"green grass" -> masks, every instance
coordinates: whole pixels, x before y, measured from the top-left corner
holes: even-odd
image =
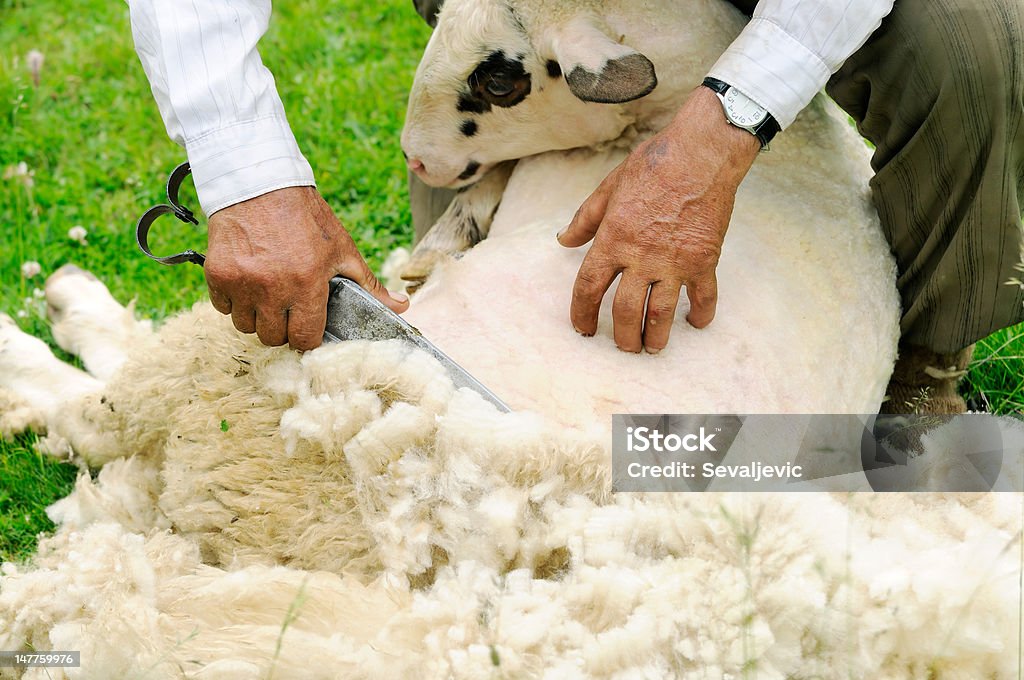
[[[997,332],[976,344],[973,361],[968,374],[961,386],[961,391],[970,399],[987,402],[991,412],[1024,414],[1024,324]]]
[[[0,172],[23,161],[32,174],[31,187],[17,177],[0,181],[0,311],[17,315],[24,330],[52,342],[48,325],[33,291],[48,273],[71,261],[96,273],[120,300],[137,299],[140,314],[160,319],[191,304],[206,292],[201,270],[191,265],[165,269],[145,259],[134,247],[132,228],[140,212],[163,199],[162,188],[167,172],[185,157],[182,150],[168,140],[131,43],[126,3],[113,0],[0,0]],[[275,74],[294,131],[316,173],[320,189],[352,233],[362,252],[376,268],[390,250],[411,240],[404,167],[398,142],[408,86],[429,31],[406,0],[293,0],[276,4],[271,30],[260,45],[263,59]],[[43,459],[32,451],[30,436],[0,444],[0,561],[27,557],[34,548],[36,535],[51,528],[43,513],[44,506],[67,493],[75,476],[72,468]],[[986,359],[969,375],[969,387],[984,392],[999,411],[1024,410],[1020,381],[1024,359],[1024,327],[979,344],[978,357]],[[205,234],[199,229],[164,218],[152,245],[163,252],[205,245]],[[46,55],[39,85],[34,85],[25,58],[32,49]],[[41,263],[44,276],[26,281],[19,272],[26,259]],[[89,230],[87,247],[69,240],[67,230],[77,224]]]
[[[76,477],[76,468],[69,465],[56,464],[35,451],[32,446],[35,437],[19,437],[15,442],[4,444],[0,450],[0,561],[25,558],[35,546],[36,536],[40,531],[49,528],[50,524],[44,508],[68,493]]]

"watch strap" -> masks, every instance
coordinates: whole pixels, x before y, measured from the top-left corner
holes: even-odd
[[[781,127],[773,115],[769,111],[766,118],[756,126],[749,128],[741,128],[746,129],[756,136],[760,142],[763,149],[767,149],[770,142],[781,130]],[[719,96],[723,96],[733,86],[723,81],[711,77],[707,77],[703,80],[702,85],[716,92]]]
[[[731,87],[728,83],[711,77],[706,77],[703,81],[703,85],[722,95]]]

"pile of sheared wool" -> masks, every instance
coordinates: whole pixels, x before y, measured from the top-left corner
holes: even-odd
[[[83,473],[73,493],[49,509],[58,527],[29,565],[4,564],[0,581],[0,649],[81,650],[82,669],[26,669],[22,678],[739,678],[1016,678],[1019,649],[1021,498],[1013,494],[610,494],[609,461],[602,437],[561,428],[532,413],[500,414],[472,392],[455,391],[436,362],[393,343],[342,343],[306,354],[263,348],[205,307],[169,322],[104,390],[104,416],[125,457],[107,461],[94,480]]]

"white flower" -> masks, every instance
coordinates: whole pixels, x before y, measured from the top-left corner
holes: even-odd
[[[28,313],[26,310],[22,309],[17,311],[16,315],[18,319],[23,319],[28,317]]]
[[[44,290],[38,288],[34,288],[32,292],[33,298],[38,299],[36,300],[42,299],[46,296]]]
[[[4,171],[3,178],[5,180],[13,179],[13,178],[28,175],[28,167],[26,162],[23,161],[16,164],[7,166]]]
[[[77,225],[70,228],[67,234],[69,239],[78,243],[84,246],[88,244],[86,239],[89,232],[81,225]]]
[[[14,165],[10,165],[5,168],[3,175],[3,180],[18,179],[27,187],[33,186],[34,170],[29,169],[26,162],[22,161]]]
[[[41,265],[35,261],[26,261],[21,266],[21,273],[24,278],[29,279],[33,278],[41,274],[42,270]]]
[[[36,86],[38,86],[40,81],[40,75],[45,58],[42,52],[35,50],[31,50],[26,56],[26,63],[32,75],[33,81]]]

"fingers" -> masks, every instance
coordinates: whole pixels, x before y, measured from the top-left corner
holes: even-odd
[[[265,307],[255,308],[245,305],[233,304],[231,314],[233,324],[239,332],[247,334],[256,333],[261,343],[272,347],[281,346],[287,343],[294,349],[303,350],[314,349],[321,344],[326,324],[328,286],[325,282],[321,295],[315,296],[294,305],[291,310],[281,310]]]
[[[211,302],[215,309],[222,314],[227,315],[231,314],[232,310],[232,304],[230,298],[213,285],[208,282],[208,289]]]
[[[317,290],[311,291],[311,295],[293,305],[288,315],[287,338],[291,348],[304,351],[313,349],[321,345],[327,320],[327,298],[329,291],[329,282],[325,282]]]
[[[623,351],[635,353],[639,353],[643,347],[643,326],[645,309],[650,283],[646,280],[630,275],[628,271],[623,273],[615,293],[612,310],[614,325],[614,337],[617,347]]]
[[[407,310],[409,306],[409,297],[401,293],[391,293],[378,281],[362,258],[355,250],[353,245],[352,253],[339,269],[340,274],[353,280],[365,290],[396,313],[401,313]]]
[[[660,281],[652,284],[647,304],[643,335],[643,345],[646,351],[651,354],[656,354],[667,346],[673,323],[680,292],[681,284],[668,281]]]
[[[288,341],[287,332],[289,312],[278,310],[274,310],[264,307],[257,310],[255,329],[258,337],[262,344],[273,347],[284,345]]]
[[[233,300],[216,285],[208,281],[208,288],[212,305],[221,313],[232,316],[232,323],[239,332],[247,334],[256,333],[262,343],[268,346],[281,346],[287,341],[288,311],[264,305],[259,306],[248,300]]]
[[[716,273],[713,268],[703,277],[690,282],[686,287],[690,305],[690,310],[686,320],[694,327],[699,329],[708,326],[714,318],[716,311],[718,294]]]
[[[235,327],[239,332],[248,334],[256,332],[256,311],[254,307],[250,306],[244,306],[240,304],[233,304],[231,311],[232,321]]]
[[[592,249],[584,259],[576,278],[574,285],[570,310],[571,322],[578,333],[587,336],[596,334],[600,306],[605,294],[618,272],[615,268],[608,265]]]
[[[568,226],[558,234],[557,239],[562,246],[573,248],[581,246],[593,239],[603,219],[607,209],[609,198],[616,182],[617,172],[613,171],[581,206]]]

